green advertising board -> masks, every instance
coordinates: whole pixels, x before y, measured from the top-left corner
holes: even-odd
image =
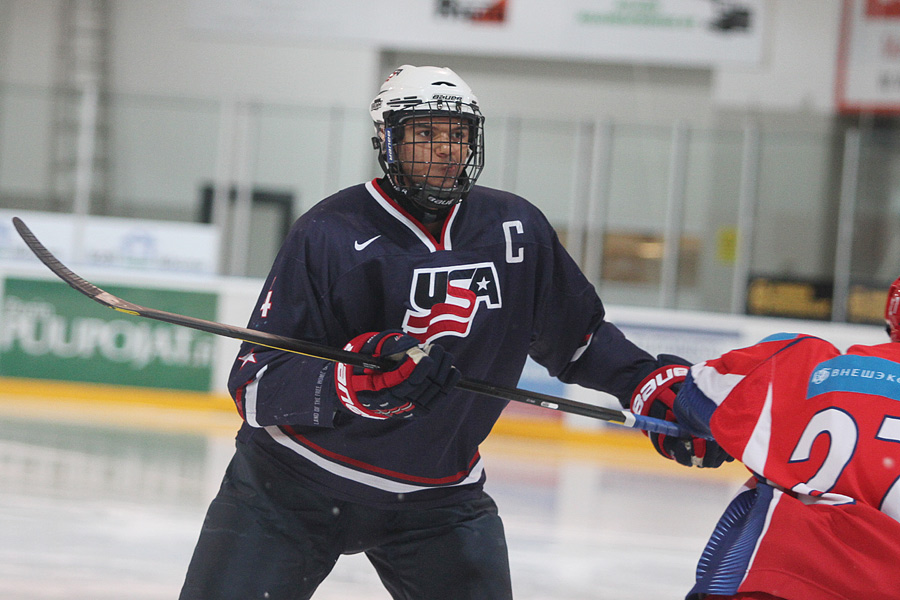
[[[7,277],[0,307],[0,376],[20,377],[199,391],[210,391],[214,357],[214,335],[169,324],[127,315],[102,306],[76,292],[63,282]],[[211,293],[105,285],[106,291],[141,305],[209,320],[217,320],[217,294]]]

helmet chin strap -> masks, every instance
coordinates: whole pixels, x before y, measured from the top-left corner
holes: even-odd
[[[432,185],[426,184],[419,188],[424,197],[429,198],[429,203],[434,204],[437,210],[451,207],[459,201],[458,199],[454,200],[454,194],[456,187],[450,190]]]
[[[457,186],[449,189],[424,183],[420,185],[408,186],[397,186],[403,195],[410,201],[414,203],[427,213],[437,214],[442,218],[454,206],[462,200]]]

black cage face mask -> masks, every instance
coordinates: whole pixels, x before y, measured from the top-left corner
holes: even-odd
[[[449,208],[464,199],[474,185],[484,166],[483,141],[483,119],[476,105],[438,101],[417,106],[416,110],[394,111],[385,114],[384,141],[380,145],[379,162],[393,185],[412,201],[426,210],[435,211]]]

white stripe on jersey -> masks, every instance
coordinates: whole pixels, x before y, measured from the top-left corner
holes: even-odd
[[[718,406],[729,396],[734,388],[744,379],[744,375],[734,374],[723,374],[718,372],[715,368],[708,366],[706,362],[702,362],[696,364],[691,367],[691,374],[695,384],[704,395]]]
[[[260,369],[252,381],[246,386],[244,396],[244,418],[248,425],[257,428],[261,427],[257,420],[257,403],[259,382],[262,377],[268,368],[268,364]]]
[[[771,438],[773,391],[772,384],[770,381],[763,407],[750,437],[744,449],[743,456],[739,458],[747,467],[758,473],[763,473],[767,462],[769,445]]]
[[[442,487],[453,487],[477,483],[481,477],[483,469],[481,456],[469,473],[463,480],[452,484],[431,486],[402,483],[373,474],[359,471],[327,459],[313,452],[288,436],[276,426],[269,426],[265,429],[274,440],[281,445],[295,452],[321,468],[339,477],[391,493],[408,493]]]

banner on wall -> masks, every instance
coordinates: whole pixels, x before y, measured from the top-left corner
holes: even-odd
[[[0,376],[58,380],[208,392],[211,388],[213,371],[215,335],[156,321],[128,316],[101,306],[75,292],[62,281],[8,277],[4,280],[0,308]],[[140,304],[180,314],[187,314],[214,321],[217,315],[217,294],[209,293],[113,286],[103,286],[110,292]]]
[[[758,64],[762,56],[763,0],[531,0],[304,0],[190,0],[188,21],[193,28],[228,34],[242,34],[273,39],[309,39],[362,43],[385,49],[534,58],[549,58],[708,67],[727,63]]]
[[[179,273],[195,275],[213,275],[218,271],[220,234],[217,227],[211,224],[122,218],[91,215],[83,217],[61,213],[0,209],[0,261],[38,264],[32,252],[21,239],[11,223],[14,216],[20,217],[55,256],[65,264],[72,266],[106,267],[119,269]]]
[[[836,92],[838,109],[843,113],[869,112],[900,113],[900,0],[844,0],[838,61]]]

